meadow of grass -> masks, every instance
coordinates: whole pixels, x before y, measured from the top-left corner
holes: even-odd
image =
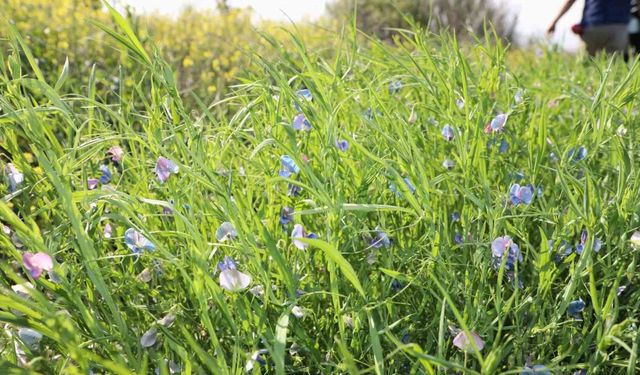
[[[634,374],[640,369],[638,323],[639,306],[637,237],[631,236],[640,225],[638,125],[640,64],[602,56],[595,59],[567,57],[552,51],[510,52],[501,43],[486,39],[461,46],[448,34],[434,35],[415,30],[401,32],[401,43],[394,47],[346,29],[333,35],[331,57],[308,48],[293,33],[289,49],[263,34],[277,59],[257,55],[229,95],[214,103],[192,97],[188,106],[177,89],[173,68],[140,42],[125,20],[113,12],[116,28],[102,27],[140,69],[121,73],[133,86],[102,90],[95,85],[96,68],[83,86],[68,84],[69,69],[61,65],[59,76],[44,76],[23,37],[12,27],[6,36],[12,52],[0,56],[0,137],[5,183],[1,185],[0,284],[0,368],[3,374],[172,374],[308,373],[377,374],[483,373]],[[38,277],[26,253],[49,253],[54,267]],[[459,338],[478,336],[466,346]],[[124,155],[110,153],[113,146],[121,147]]]

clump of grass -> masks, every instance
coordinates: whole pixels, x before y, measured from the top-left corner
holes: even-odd
[[[0,238],[3,256],[0,319],[5,325],[0,366],[19,374],[19,365],[43,373],[170,373],[262,373],[516,373],[540,364],[557,374],[581,371],[634,374],[638,366],[638,250],[627,241],[639,223],[637,126],[638,64],[602,57],[584,62],[550,53],[525,63],[512,64],[506,47],[490,40],[460,47],[449,34],[433,35],[417,30],[401,32],[401,45],[393,47],[346,31],[335,36],[339,46],[330,56],[309,50],[291,34],[296,49],[282,51],[278,62],[255,56],[255,65],[231,96],[210,106],[187,108],[178,93],[171,69],[154,53],[144,50],[125,20],[112,11],[118,31],[102,26],[142,68],[132,92],[117,91],[118,102],[108,102],[91,79],[87,87],[65,87],[66,70],[58,77],[44,77],[22,37],[14,29],[9,36],[14,54],[2,57],[0,118],[3,158],[24,174],[24,181],[0,200],[0,219],[8,228]],[[22,268],[22,252],[45,252],[54,258],[54,269],[36,280]],[[160,156],[174,163],[159,166],[171,172],[161,182],[153,171]],[[90,191],[86,180],[105,175],[103,163],[111,173]],[[106,150],[119,145],[125,153],[118,162]],[[43,338],[29,341],[23,327],[39,331]],[[22,284],[27,292],[17,293],[10,287]]]

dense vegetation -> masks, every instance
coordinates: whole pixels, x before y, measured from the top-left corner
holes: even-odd
[[[596,59],[571,58],[552,52],[510,52],[492,37],[461,46],[448,33],[434,34],[417,29],[400,33],[395,46],[346,30],[330,35],[331,48],[311,48],[295,31],[280,42],[267,33],[234,87],[213,103],[182,92],[175,72],[185,67],[166,63],[150,38],[142,42],[126,19],[114,12],[89,27],[93,36],[111,46],[104,65],[89,66],[86,77],[72,76],[70,66],[82,66],[82,60],[57,58],[44,70],[43,55],[58,53],[24,38],[18,25],[4,24],[6,46],[0,60],[0,155],[5,181],[0,186],[0,322],[1,373],[127,374],[346,373],[615,373],[634,374],[640,369],[638,323],[640,308],[638,274],[640,211],[638,156],[639,63],[601,56]],[[120,62],[119,85],[103,84]],[[88,48],[86,54],[97,60],[104,51]]]

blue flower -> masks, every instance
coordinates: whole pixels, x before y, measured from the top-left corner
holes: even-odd
[[[387,234],[378,227],[376,227],[375,232],[375,234],[371,241],[370,247],[377,248],[383,248],[381,247],[387,248],[391,246],[391,241]]]
[[[228,256],[225,256],[223,260],[223,261],[218,263],[218,268],[220,271],[229,270],[235,270],[236,268],[236,264],[233,260],[233,259]]]
[[[506,139],[502,139],[499,148],[499,152],[501,153],[505,153],[508,151],[509,145]]]
[[[452,141],[454,138],[454,129],[449,125],[445,125],[442,129],[441,133],[442,133],[443,138],[448,141]]]
[[[567,310],[568,315],[577,320],[582,320],[582,318],[581,314],[585,308],[586,306],[585,302],[581,299],[577,300],[576,300],[569,303]]]
[[[403,180],[407,188],[412,194],[415,193],[415,189],[416,190],[414,186],[411,182],[408,177],[404,177]],[[394,193],[400,197],[401,193],[397,188],[395,184],[391,183],[388,188]]]
[[[295,247],[301,250],[305,249],[309,246],[307,243],[297,240],[301,238],[316,239],[319,237],[315,233],[311,233],[307,234],[304,228],[301,224],[295,224],[291,234],[292,241]]]
[[[389,85],[389,93],[393,95],[393,94],[397,94],[403,87],[403,85],[401,81],[397,80],[396,81],[392,81]]]
[[[460,233],[456,233],[454,237],[454,243],[457,244],[462,244],[463,242],[463,237]]]
[[[492,253],[494,260],[494,267],[499,268],[504,258],[506,257],[506,262],[505,267],[507,271],[514,269],[516,262],[521,262],[523,258],[518,245],[514,242],[510,236],[503,236],[495,239],[492,243]]]
[[[102,174],[99,179],[102,184],[107,184],[111,181],[112,177],[112,174],[107,165],[103,164],[99,167],[99,169]]]
[[[457,100],[456,98],[456,103],[457,107],[461,110],[464,108],[465,104],[464,100],[460,98],[458,98]]]
[[[296,174],[300,172],[299,168],[293,159],[288,155],[283,155],[280,159],[282,165],[282,169],[280,170],[279,175],[286,178],[290,177],[292,174]]]
[[[451,215],[451,221],[453,222],[459,222],[461,217],[459,212],[453,212]]]
[[[530,204],[533,197],[533,188],[531,185],[521,186],[518,184],[513,184],[510,189],[509,195],[510,197],[511,203],[517,206],[519,204]]]
[[[300,113],[294,117],[292,125],[295,130],[302,131],[309,131],[313,128],[309,122],[306,118],[304,114]]]
[[[280,223],[283,227],[293,221],[293,217],[292,215],[294,210],[290,207],[286,206],[282,208],[279,221]]]
[[[339,139],[341,140],[336,140],[335,144],[338,149],[343,152],[346,152],[349,146],[349,142],[343,139]]]
[[[125,231],[124,238],[125,243],[130,250],[136,254],[143,252],[144,250],[153,251],[155,250],[155,245],[145,237],[134,229],[130,228]]]
[[[216,239],[220,242],[224,242],[228,240],[232,240],[236,238],[237,236],[237,232],[236,230],[230,222],[223,222],[220,226],[216,231]]]
[[[575,163],[580,161],[586,158],[587,154],[587,150],[584,146],[580,146],[577,150],[574,148],[570,149],[568,153],[568,156],[571,161]]]
[[[295,184],[289,182],[287,192],[287,196],[296,197],[300,195],[303,189],[303,188]]]
[[[495,118],[491,120],[491,122],[487,124],[484,131],[488,134],[500,132],[503,130],[507,120],[508,115],[504,114],[500,114],[495,117]]]
[[[303,99],[304,99],[307,101],[312,101],[313,97],[312,98],[312,93],[307,89],[301,89],[296,92],[297,97]]]
[[[398,292],[402,289],[403,286],[401,282],[395,279],[394,279],[391,284],[391,290],[397,293]]]

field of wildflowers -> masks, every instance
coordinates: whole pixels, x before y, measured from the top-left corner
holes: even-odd
[[[99,78],[117,67],[92,67],[84,80],[74,81],[63,59],[46,72],[38,63],[40,51],[32,49],[17,25],[5,24],[7,49],[0,56],[0,148],[3,179],[0,189],[0,323],[0,368],[2,374],[240,374],[244,373],[357,374],[636,374],[640,368],[638,261],[640,244],[639,116],[640,64],[613,58],[569,58],[552,51],[510,52],[499,42],[484,39],[462,47],[448,34],[435,35],[416,30],[401,32],[399,46],[392,46],[345,29],[331,34],[331,50],[310,47],[293,31],[284,44],[267,32],[261,36],[266,52],[257,49],[232,88],[212,104],[194,95],[187,103],[174,73],[187,67],[166,63],[150,39],[143,43],[129,21],[113,11],[93,29],[130,68],[120,70],[118,79],[128,85],[102,86]]]

